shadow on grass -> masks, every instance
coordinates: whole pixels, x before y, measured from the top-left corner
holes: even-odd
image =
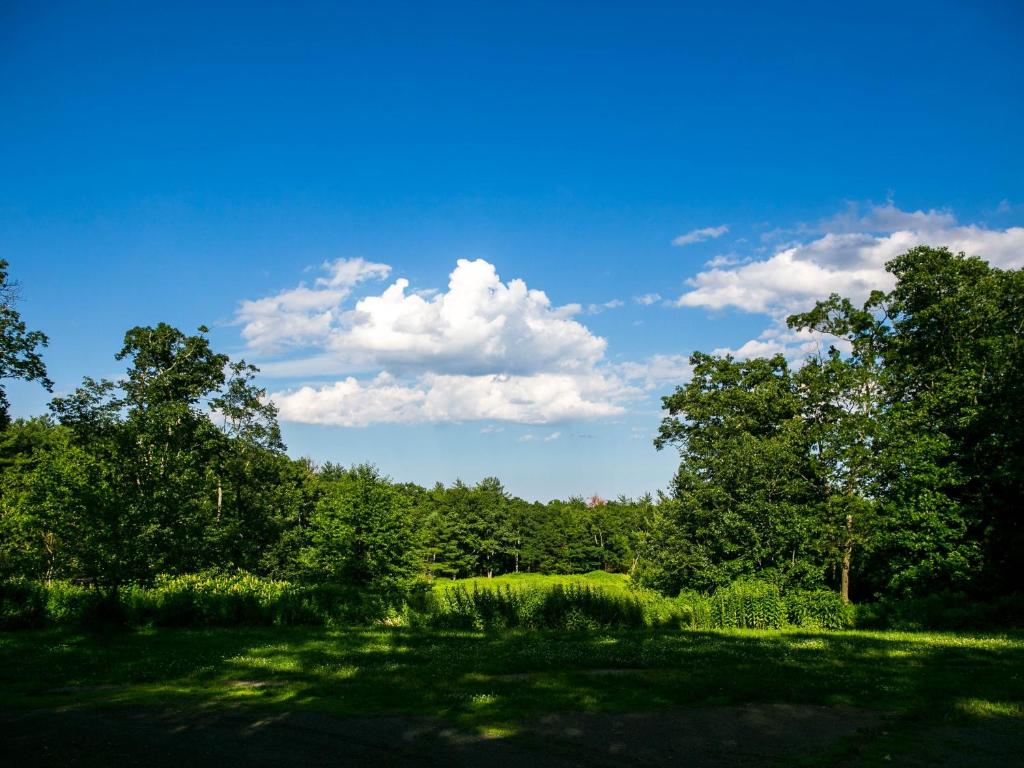
[[[161,630],[99,636],[53,632],[0,634],[0,703],[8,714],[4,729],[31,735],[33,716],[42,730],[75,733],[87,741],[111,719],[134,725],[142,740],[156,743],[185,732],[199,746],[208,732],[210,760],[225,764],[214,742],[233,743],[251,759],[304,745],[312,765],[331,745],[367,750],[364,764],[427,756],[496,764],[536,751],[573,760],[632,755],[639,764],[671,762],[690,744],[688,760],[694,765],[719,765],[712,756],[748,754],[766,761],[850,748],[856,733],[898,720],[906,733],[926,723],[967,728],[999,725],[1016,751],[1024,712],[1024,636],[958,636],[950,634],[721,632],[474,633],[395,629],[279,629]],[[114,727],[114,745],[133,731]]]

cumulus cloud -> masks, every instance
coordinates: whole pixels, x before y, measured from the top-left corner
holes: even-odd
[[[620,363],[616,367],[621,376],[628,381],[636,381],[641,382],[644,389],[649,391],[669,385],[678,385],[687,382],[692,376],[692,367],[689,362],[689,355],[667,354],[656,354],[640,362],[630,362]]]
[[[729,231],[729,227],[725,225],[720,226],[706,227],[692,230],[678,236],[672,240],[672,244],[676,246],[683,246],[711,239],[716,239]]]
[[[437,372],[468,374],[504,373],[519,374],[556,370],[588,370],[603,358],[606,342],[573,318],[581,309],[576,303],[555,308],[543,291],[529,289],[521,279],[502,283],[493,265],[480,259],[474,261],[460,260],[450,276],[448,290],[427,298],[407,291],[409,281],[399,278],[380,295],[361,298],[352,311],[344,314],[324,338],[324,347],[333,357],[355,368],[416,372],[426,369]]]
[[[953,250],[983,257],[996,266],[1012,269],[1024,265],[1024,228],[990,229],[977,225],[960,225],[948,211],[901,211],[890,203],[865,211],[850,209],[820,224],[836,229],[779,249],[768,258],[749,261],[739,265],[716,263],[687,281],[689,288],[676,302],[678,306],[717,309],[735,307],[747,312],[765,313],[777,317],[808,308],[817,300],[835,292],[862,301],[874,289],[892,288],[892,276],[885,271],[885,262],[919,244],[946,245]]]
[[[351,427],[373,424],[487,420],[536,424],[607,417],[622,413],[626,402],[642,391],[604,360],[606,342],[573,317],[582,310],[578,304],[554,306],[543,291],[528,288],[522,280],[501,281],[493,265],[479,260],[458,260],[445,291],[411,291],[408,280],[400,277],[379,294],[365,295],[349,307],[345,302],[357,282],[389,274],[386,265],[335,265],[311,287],[301,286],[265,299],[243,302],[238,313],[244,337],[255,350],[301,350],[304,354],[260,363],[265,373],[276,376],[337,376],[335,381],[279,390],[271,395],[283,420]],[[620,299],[600,305],[604,309],[622,306]]]
[[[625,409],[618,403],[630,393],[627,384],[596,373],[587,375],[535,374],[527,376],[426,374],[404,384],[397,383],[390,374],[382,373],[363,384],[353,377],[318,387],[304,386],[296,390],[274,393],[272,397],[285,421],[352,427],[381,423],[413,423],[488,420],[535,424],[543,424],[573,419],[589,419],[620,414]]]
[[[386,278],[391,268],[383,264],[368,262],[361,258],[341,259],[322,263],[321,268],[326,274],[316,279],[313,288],[303,284],[268,297],[242,302],[236,314],[236,322],[242,325],[242,335],[250,348],[265,352],[277,351],[284,347],[305,345],[322,338],[329,332],[337,317],[341,303],[349,296],[356,285],[367,280]]]
[[[893,287],[893,278],[885,269],[886,262],[918,245],[948,246],[952,250],[982,257],[998,268],[1019,268],[1024,266],[1024,228],[993,229],[974,224],[960,224],[951,212],[942,210],[902,211],[891,202],[866,207],[851,203],[843,212],[814,224],[772,232],[801,236],[802,240],[778,247],[772,255],[735,264],[714,261],[687,282],[689,287],[676,301],[677,306],[716,309],[731,307],[747,312],[767,314],[773,323],[758,336],[736,347],[721,347],[712,351],[716,354],[730,354],[738,358],[763,357],[781,354],[797,366],[809,355],[823,353],[830,345],[843,346],[841,341],[809,332],[793,332],[784,325],[784,318],[791,313],[809,309],[818,300],[834,292],[861,303],[875,289],[887,290]]]

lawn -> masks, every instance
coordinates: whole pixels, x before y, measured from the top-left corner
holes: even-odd
[[[800,707],[864,717],[862,726],[819,753],[800,755],[807,764],[826,763],[839,754],[866,763],[894,753],[925,760],[940,734],[958,752],[975,742],[995,744],[1005,766],[1024,752],[1024,635],[959,635],[935,633],[763,631],[625,631],[582,633],[529,632],[492,634],[370,627],[336,631],[306,628],[166,629],[104,634],[46,630],[0,633],[0,702],[4,715],[6,749],[35,750],[34,726],[49,749],[60,748],[62,719],[38,719],[38,713],[103,713],[106,718],[143,712],[220,712],[340,718],[431,718],[464,734],[511,740],[551,715],[606,717],[613,713],[693,713],[696,718],[753,707]]]

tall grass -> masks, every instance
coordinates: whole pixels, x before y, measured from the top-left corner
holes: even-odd
[[[23,580],[0,582],[0,629],[47,626],[72,626],[87,627],[104,624],[123,624],[133,626],[264,626],[309,625],[338,626],[400,620],[402,611],[413,596],[376,593],[333,584],[303,585],[240,573],[214,576],[196,574],[160,577],[152,586],[127,585],[115,591],[57,581],[47,584]]]
[[[622,575],[598,573],[579,576],[520,575],[490,579],[435,582],[410,592],[385,594],[333,584],[300,584],[239,573],[235,574],[166,576],[149,586],[124,586],[115,591],[63,582],[44,584],[24,579],[0,581],[0,629],[52,626],[87,627],[112,624],[134,626],[337,626],[397,624],[494,631],[509,629],[591,630],[619,628],[666,627],[685,629],[777,629],[791,627],[831,631],[852,627],[910,629],[971,629],[1024,626],[1024,597],[1006,597],[988,604],[971,603],[965,596],[945,594],[903,601],[886,601],[853,607],[843,604],[835,592],[780,590],[777,586],[754,580],[740,580],[709,595],[686,591],[674,599],[634,586]]]
[[[448,588],[439,595],[435,593],[426,613],[427,622],[435,626],[453,628],[492,630],[525,628],[571,630],[642,627],[648,625],[641,599],[607,593],[599,588],[577,584],[556,584],[548,588],[529,587],[518,589],[506,584],[489,588],[474,584],[469,588],[460,585]]]

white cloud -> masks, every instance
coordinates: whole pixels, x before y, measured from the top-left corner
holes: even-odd
[[[327,352],[357,370],[430,371],[463,374],[505,373],[526,374],[542,371],[589,370],[603,358],[606,342],[572,317],[581,310],[578,304],[554,307],[543,291],[529,289],[521,279],[502,283],[493,265],[480,260],[459,260],[450,277],[448,290],[429,298],[407,293],[408,281],[400,278],[378,296],[364,297],[332,327],[322,342]]]
[[[282,420],[351,427],[380,423],[458,422],[484,420],[537,424],[612,416],[625,411],[618,402],[632,394],[625,383],[604,375],[535,374],[527,376],[426,374],[404,384],[397,383],[389,374],[383,373],[363,384],[353,377],[318,387],[305,386],[296,390],[276,392],[270,396],[279,408]]]
[[[617,299],[598,304],[593,303],[589,304],[587,310],[588,314],[598,314],[607,309],[613,309],[618,308],[624,305],[624,301]]]
[[[867,297],[871,290],[892,288],[893,279],[884,269],[887,261],[920,244],[945,245],[954,250],[980,256],[996,266],[1007,268],[1024,266],[1024,228],[990,229],[976,225],[958,225],[950,212],[901,211],[890,204],[872,207],[866,214],[850,210],[821,224],[837,228],[809,241],[786,246],[766,259],[755,260],[730,268],[718,264],[688,280],[690,288],[678,298],[677,305],[715,309],[735,307],[748,312],[766,313],[778,317],[811,307],[815,301],[835,291],[858,302]],[[848,231],[859,227],[865,231]]]
[[[672,244],[676,246],[683,246],[711,239],[715,239],[728,232],[730,227],[724,225],[712,227],[706,227],[692,230],[688,232],[678,236],[672,240]]]
[[[949,228],[956,225],[956,217],[951,211],[932,209],[928,211],[905,211],[898,208],[890,199],[883,205],[869,205],[863,206],[857,202],[850,202],[844,211],[818,222],[813,231],[824,233],[873,232],[888,233],[903,230],[929,230]]]
[[[319,277],[314,283],[319,287],[349,289],[359,283],[369,279],[386,279],[390,273],[391,266],[379,263],[367,262],[361,258],[352,259],[337,259],[332,262],[324,262],[321,267],[329,274],[325,277]]]
[[[692,375],[692,367],[689,362],[689,355],[656,354],[641,362],[629,362],[618,364],[616,368],[623,378],[630,381],[641,381],[645,390],[652,390],[668,385],[678,385],[689,381]]]
[[[730,355],[738,359],[763,358],[782,354],[792,366],[799,367],[810,355],[822,355],[832,346],[836,346],[845,352],[849,352],[849,345],[844,341],[831,336],[808,330],[791,330],[782,324],[776,324],[763,331],[757,338],[749,340],[737,348],[723,347],[713,349],[712,354],[721,356]]]
[[[545,443],[552,442],[558,440],[561,436],[561,432],[553,432],[545,437],[543,440]]]
[[[644,306],[649,306],[659,302],[662,298],[660,294],[655,292],[653,292],[634,297],[634,302]]]
[[[390,266],[354,258],[324,262],[321,267],[328,275],[317,278],[312,289],[301,284],[295,288],[262,299],[242,301],[236,315],[236,322],[243,325],[242,335],[250,348],[265,352],[275,351],[287,347],[302,346],[323,338],[330,330],[338,315],[340,304],[349,296],[356,285],[370,279],[383,279],[389,274]]]
[[[246,340],[256,349],[283,350],[301,348],[306,355],[260,363],[266,373],[273,376],[336,376],[336,381],[280,390],[271,395],[283,420],[354,427],[377,423],[410,423],[484,420],[536,424],[613,416],[624,412],[624,403],[642,393],[604,360],[606,342],[572,317],[581,310],[578,304],[554,307],[543,291],[528,289],[522,280],[501,281],[491,263],[460,260],[451,274],[447,291],[431,293],[409,291],[409,281],[399,278],[379,294],[364,296],[351,307],[342,306],[353,285],[372,272],[368,269],[334,269],[311,288],[302,286],[266,299],[244,302],[238,314]],[[600,305],[606,309],[623,305],[621,299]]]
[[[705,262],[705,266],[711,268],[715,268],[734,265],[740,263],[744,260],[734,254],[720,254]]]

